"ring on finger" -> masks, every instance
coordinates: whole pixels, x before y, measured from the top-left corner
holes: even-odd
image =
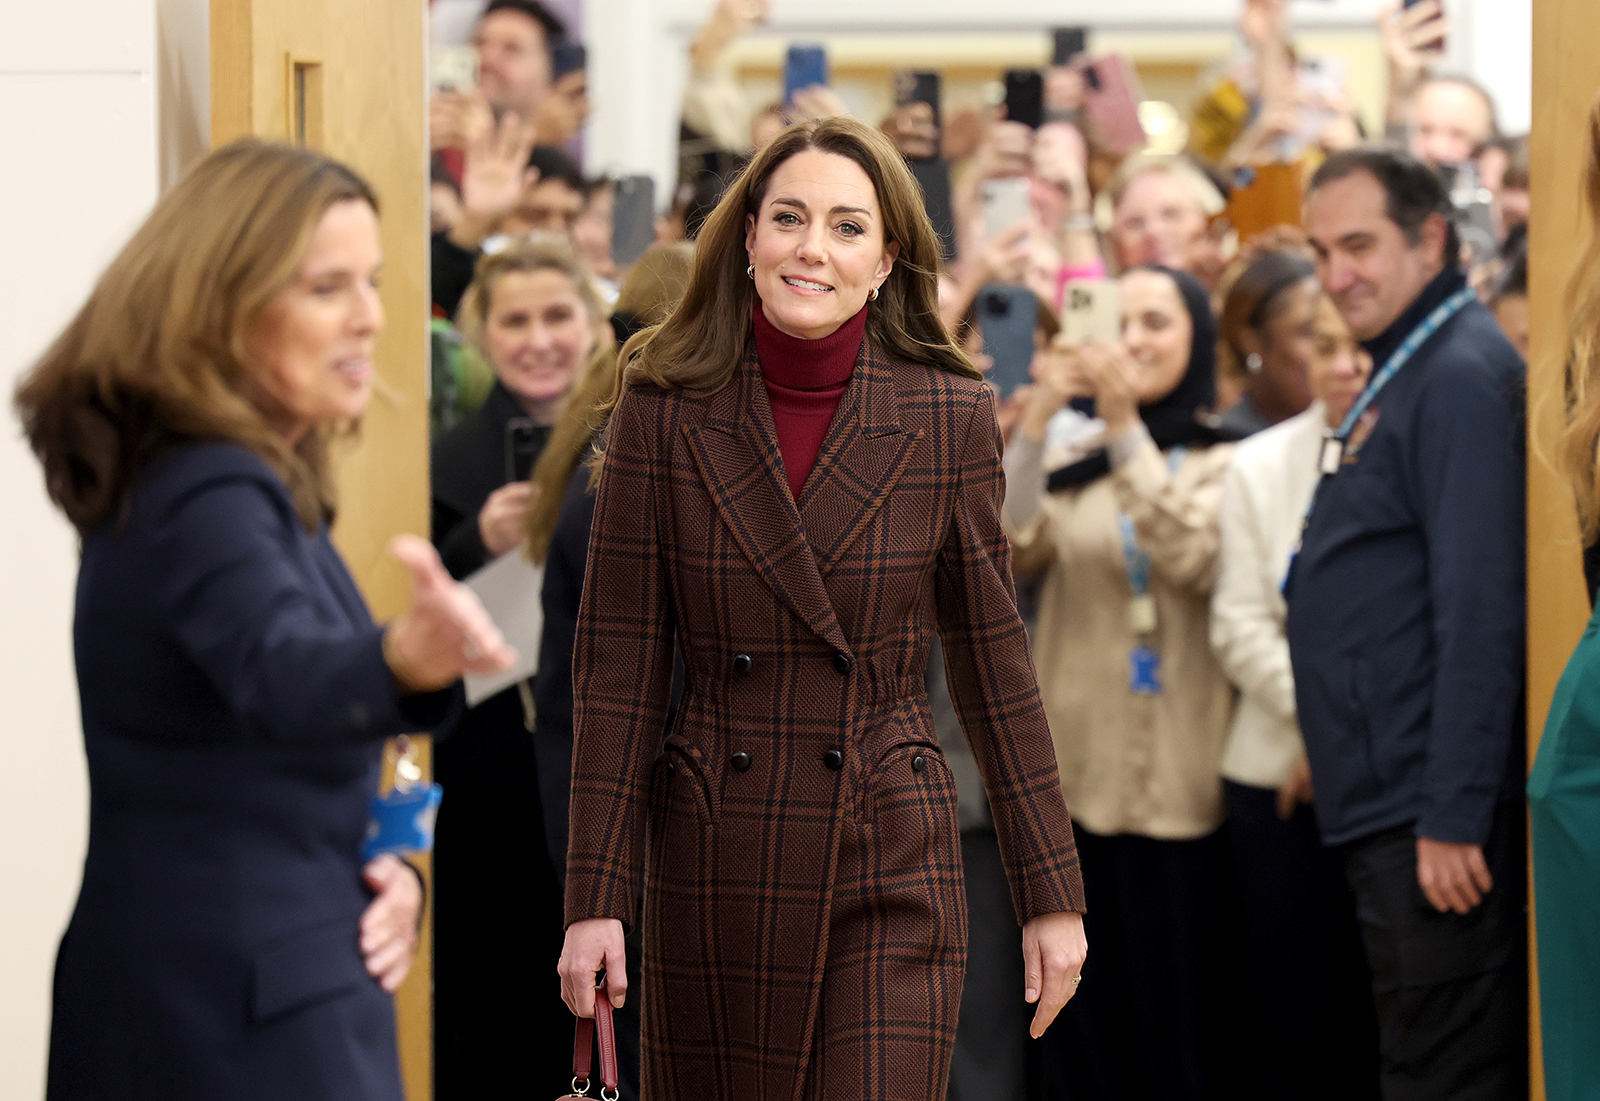
[[[1069,981],[1075,987],[1081,983],[1082,977],[1081,975],[1072,976]]]

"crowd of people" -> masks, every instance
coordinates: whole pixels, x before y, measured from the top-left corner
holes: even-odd
[[[1034,1044],[992,1026],[1016,1017],[1023,985],[994,974],[992,945],[1019,946],[1010,905],[980,905],[986,870],[1003,900],[1006,862],[954,708],[935,706],[939,735],[958,774],[973,934],[962,1028],[981,1041],[955,1039],[950,1096],[1161,1098],[1229,1096],[1512,1097],[1527,1080],[1518,816],[1502,807],[1519,792],[1522,571],[1520,357],[1526,353],[1527,140],[1499,134],[1492,97],[1468,77],[1434,72],[1448,26],[1437,0],[1384,12],[1378,25],[1391,71],[1385,134],[1366,134],[1348,89],[1319,80],[1319,59],[1299,56],[1282,2],[1248,0],[1237,54],[1199,89],[1187,150],[1127,154],[1086,107],[1084,55],[1044,72],[1045,114],[1030,125],[995,109],[906,102],[874,123],[908,162],[943,161],[952,180],[938,281],[940,320],[980,367],[1017,354],[995,300],[1024,315],[1026,377],[994,371],[1007,489],[1002,515],[1084,883],[1093,960],[1061,1021]],[[545,801],[548,899],[566,872],[570,659],[593,491],[570,453],[532,477],[499,467],[507,425],[527,417],[540,442],[567,417],[585,443],[610,395],[578,384],[590,348],[614,362],[632,318],[609,340],[564,346],[527,303],[528,343],[512,351],[482,323],[507,256],[567,246],[589,264],[589,287],[611,296],[626,279],[599,232],[612,181],[582,177],[574,163],[494,78],[481,82],[477,122],[438,131],[434,304],[468,335],[445,376],[489,368],[496,380],[486,401],[435,445],[435,537],[446,556],[465,528],[476,554],[451,566],[459,577],[522,541],[518,520],[573,529],[571,564],[545,574],[546,654],[532,689],[477,708],[501,731],[443,743],[438,909],[440,1083],[490,1084],[512,1020],[559,1019],[555,996],[510,992],[504,965],[488,978],[473,917],[484,900],[452,880],[528,816],[509,792],[537,790]],[[783,133],[849,113],[832,89],[813,86],[771,106],[749,102],[725,62],[729,44],[763,20],[765,4],[722,0],[692,44],[681,179],[642,270],[662,248],[696,249],[728,193]],[[835,405],[820,401],[828,359],[820,341],[806,377],[780,378],[757,311],[754,333],[793,500],[806,499],[787,433],[821,446]],[[1061,330],[1068,287],[1117,285],[1120,336],[1085,342]],[[549,10],[520,0],[492,0],[475,38],[488,72],[491,44],[509,24],[546,50],[562,34]],[[575,397],[543,403],[520,396],[521,362],[555,363]],[[995,180],[1026,181],[1026,214],[995,226],[984,195]],[[1432,324],[1410,370],[1381,372],[1445,302],[1460,314]],[[555,944],[578,912],[527,896]],[[697,678],[686,651],[672,680],[673,709]],[[669,317],[688,276],[672,282],[655,317]],[[1369,382],[1386,390],[1345,419]],[[482,475],[464,498],[455,486],[468,468]],[[487,866],[472,877],[506,896]],[[461,415],[437,400],[436,422]]]
[[[416,597],[393,625],[374,626],[331,547],[326,440],[363,409],[371,381],[377,198],[356,175],[314,155],[245,141],[210,157],[165,201],[16,399],[57,501],[85,535],[78,658],[96,799],[88,873],[58,971],[51,1096],[121,1096],[96,1084],[142,1057],[105,1039],[168,972],[188,983],[146,1027],[158,1050],[190,1051],[193,1030],[245,1053],[165,1066],[169,1097],[235,1096],[225,1083],[272,1075],[297,1096],[399,1098],[389,1033],[333,998],[362,966],[391,990],[409,963],[422,891],[400,861],[354,861],[383,735],[436,730],[435,1095],[552,1094],[568,1081],[572,1017],[615,1006],[625,1097],[1175,1101],[1222,1098],[1522,1099],[1528,1082],[1524,789],[1524,365],[1527,349],[1528,140],[1499,133],[1493,97],[1469,77],[1436,71],[1449,28],[1440,0],[1386,8],[1378,19],[1391,79],[1383,134],[1368,134],[1337,68],[1297,52],[1285,0],[1243,0],[1237,52],[1198,87],[1184,149],[1144,150],[1092,103],[1105,70],[1081,47],[1038,74],[1041,113],[906,99],[881,119],[855,119],[826,84],[753,104],[731,75],[728,47],[766,18],[766,0],[716,0],[691,49],[679,178],[641,256],[617,248],[619,182],[582,168],[586,51],[555,10],[538,0],[490,0],[474,18],[475,83],[439,90],[431,104],[432,547],[400,543]],[[282,864],[284,903],[225,935],[181,915],[248,901],[197,902],[213,849],[156,868],[217,761],[252,812],[236,844]],[[464,581],[510,555],[527,559],[543,606],[536,672],[467,708],[457,678],[507,669],[515,658]],[[202,288],[195,264],[245,265],[203,291],[221,304],[134,324],[142,281]],[[1584,1036],[1559,1030],[1545,1040],[1553,1098],[1585,1080]],[[1568,461],[1594,535],[1594,420],[1578,421]],[[274,1037],[214,1031],[239,982]],[[305,852],[339,888],[314,904],[278,846]],[[243,186],[275,206],[265,232],[217,197]],[[171,222],[215,205],[194,249],[170,248]],[[261,823],[337,788],[316,819],[296,811],[289,843]],[[135,884],[176,878],[190,889],[121,911]],[[128,922],[154,942],[131,971],[113,959]],[[153,677],[184,686],[157,707],[122,698]],[[117,665],[107,645],[146,644],[146,666]],[[336,1074],[282,1062],[338,1048]],[[143,812],[124,784],[161,790],[160,814]],[[1572,369],[1579,404],[1593,349],[1583,344]],[[161,773],[178,752],[190,787]],[[337,939],[359,922],[359,960]],[[1563,790],[1553,764],[1536,796]]]

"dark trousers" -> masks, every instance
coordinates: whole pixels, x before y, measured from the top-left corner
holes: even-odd
[[[439,1101],[471,1101],[493,1097],[555,1097],[571,1084],[573,1019],[562,1001],[555,968],[564,937],[562,893],[547,854],[532,743],[517,690],[511,688],[467,712],[457,729],[435,747],[435,773],[444,793],[436,824],[434,912],[435,1095]]]
[[[1166,841],[1126,835],[1099,836],[1077,825],[1075,829],[1088,907],[1084,922],[1090,950],[1079,990],[1038,1045],[1042,1094],[1049,1101],[1203,1101],[1233,1094],[1217,1081],[1218,1038],[1222,1030],[1238,1027],[1226,1008],[1229,988],[1224,985],[1218,908],[1227,872],[1225,847],[1219,833],[1192,841]]]
[[[1372,974],[1380,1037],[1382,1090],[1385,1101],[1523,1101],[1528,1094],[1525,850],[1523,811],[1519,804],[1503,803],[1496,811],[1484,854],[1495,885],[1479,906],[1465,915],[1437,912],[1423,894],[1417,879],[1415,834],[1410,826],[1379,833],[1344,846],[1345,874],[1357,900],[1357,913]]]
[[[1232,862],[1242,942],[1249,1042],[1240,1061],[1256,1073],[1254,1095],[1270,1098],[1300,1098],[1309,1101],[1374,1101],[1378,1096],[1378,1036],[1368,972],[1355,915],[1355,901],[1336,853],[1322,845],[1311,806],[1301,805],[1287,822],[1278,817],[1275,790],[1224,782],[1230,812],[1225,827]]]
[[[994,829],[968,829],[961,834],[965,884],[969,916],[968,961],[946,1101],[1027,1101],[1031,1096],[1028,1071],[1028,1025],[1035,1010],[1024,1001],[1024,977],[1021,938]]]

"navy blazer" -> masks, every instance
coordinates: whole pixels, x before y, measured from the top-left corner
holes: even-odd
[[[258,457],[236,445],[181,445],[164,452],[140,478],[126,512],[85,537],[77,589],[75,648],[91,797],[89,841],[81,892],[57,960],[47,1096],[52,1099],[401,1099],[391,999],[364,970],[357,923],[368,901],[359,853],[378,779],[383,737],[437,725],[457,706],[457,690],[401,700],[381,653],[381,634],[326,533],[301,528],[284,484]]]

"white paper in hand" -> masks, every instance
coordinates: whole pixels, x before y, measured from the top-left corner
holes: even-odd
[[[509,645],[516,650],[519,659],[511,669],[488,675],[467,675],[465,684],[468,707],[475,705],[536,672],[542,627],[542,607],[541,594],[543,567],[528,561],[524,547],[520,546],[497,558],[464,580],[464,584],[475,593]]]

